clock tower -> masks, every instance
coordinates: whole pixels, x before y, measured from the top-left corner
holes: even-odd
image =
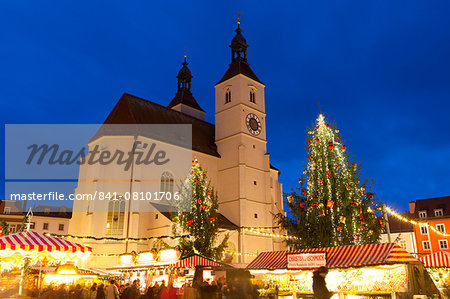
[[[218,192],[220,212],[234,223],[240,227],[275,227],[273,215],[278,213],[282,207],[278,207],[280,200],[271,189],[278,188],[278,172],[271,168],[266,145],[266,122],[264,85],[255,74],[247,61],[247,44],[238,21],[238,28],[235,30],[236,34],[231,43],[231,64],[222,78],[215,86],[215,139],[218,151],[221,157],[218,168],[218,176],[220,183]],[[240,248],[247,247],[240,252],[253,252],[264,249],[272,250],[273,240],[268,239],[266,244],[257,244],[251,240],[251,236],[244,236],[245,232],[241,229]],[[260,248],[249,248],[256,246]]]

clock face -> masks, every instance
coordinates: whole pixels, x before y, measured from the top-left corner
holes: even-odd
[[[261,132],[261,123],[259,119],[255,114],[251,113],[246,116],[246,124],[249,131],[252,135],[256,136],[260,134]]]

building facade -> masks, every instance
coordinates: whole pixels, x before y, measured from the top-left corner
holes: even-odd
[[[257,252],[283,249],[284,245],[281,239],[245,231],[245,227],[261,227],[268,228],[267,232],[280,234],[273,216],[283,211],[282,186],[279,180],[280,171],[270,164],[270,156],[267,150],[265,95],[265,86],[251,69],[247,59],[247,44],[238,23],[236,34],[231,43],[231,64],[223,76],[215,86],[215,125],[204,120],[205,112],[194,97],[191,90],[192,76],[185,58],[177,77],[178,83],[176,95],[166,107],[129,94],[124,94],[106,119],[104,124],[188,124],[192,126],[192,159],[196,159],[207,172],[208,178],[217,191],[219,203],[220,223],[223,232],[230,234],[229,250],[234,256],[234,263],[249,263]],[[120,238],[138,238],[172,235],[172,224],[166,212],[140,212],[132,211],[128,203],[118,201],[102,211],[92,209],[89,203],[75,201],[73,216],[70,222],[69,233],[73,235],[99,237],[110,236]],[[106,171],[98,170],[96,165],[81,165],[75,194],[115,191],[120,194],[132,190],[146,191],[146,186],[136,184],[146,177],[146,168],[137,166],[131,170],[122,170],[111,168]],[[109,240],[87,240],[83,243],[94,248],[94,254],[119,254],[132,251],[139,252],[148,250],[155,246],[155,240],[142,242],[129,240],[121,242]],[[90,149],[97,145],[103,148],[116,148],[126,150],[139,138],[145,139],[145,136],[112,136],[91,139],[88,145]],[[169,169],[160,174],[160,181],[156,182],[162,191],[174,189],[174,183]],[[117,257],[93,256],[91,260],[94,267],[108,267],[117,263]],[[109,173],[114,173],[116,178],[122,179],[123,183],[117,181],[113,182],[107,179]]]
[[[397,244],[408,252],[412,254],[417,254],[417,244],[413,225],[410,223],[404,222],[391,215],[388,215],[389,228],[390,232],[390,236],[385,232],[380,235],[380,243],[387,243],[391,242]],[[400,215],[406,218],[410,218],[410,213],[405,213]]]
[[[414,227],[414,232],[417,243],[417,251],[419,255],[431,254],[440,251],[450,252],[449,245],[450,241],[450,237],[446,237],[439,234],[430,229],[431,226],[443,233],[450,233],[450,196],[445,197],[431,198],[412,201],[409,204],[410,214],[413,219],[424,224],[416,225]]]
[[[62,235],[68,234],[69,228],[69,222],[72,214],[70,209],[63,206],[59,207],[51,206],[39,205],[32,208],[33,214],[30,220],[30,230],[43,234],[48,233]],[[27,213],[24,210],[23,203],[15,200],[2,200],[0,206],[0,222],[5,221],[8,225],[10,233],[16,233],[21,228],[24,218]]]

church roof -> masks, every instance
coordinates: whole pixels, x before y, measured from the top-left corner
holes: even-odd
[[[239,60],[235,60],[230,64],[228,69],[221,79],[217,84],[218,84],[227,80],[239,74],[242,74],[262,84],[263,84],[258,78],[251,68],[250,69],[250,65],[247,62]]]
[[[222,214],[218,212],[217,217],[217,221],[219,228],[230,230],[236,230],[240,227],[238,226],[232,222]],[[159,212],[163,215],[170,220],[171,220],[171,213],[169,212]]]
[[[197,102],[190,91],[181,90],[177,92],[177,93],[170,103],[169,102],[168,108],[171,108],[179,104],[183,104],[196,109],[204,112],[204,111]]]
[[[150,101],[125,93],[124,93],[119,100],[104,122],[104,124],[192,124],[192,150],[215,156],[220,157],[217,151],[217,147],[215,143],[215,125],[177,111]],[[90,140],[91,141],[99,137],[99,133]]]

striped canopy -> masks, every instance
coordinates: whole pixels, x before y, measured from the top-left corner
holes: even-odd
[[[419,263],[421,262],[399,246],[393,243],[381,244],[353,245],[345,246],[296,250],[292,251],[286,251],[264,252],[258,255],[247,267],[249,269],[287,269],[287,254],[293,254],[321,252],[326,252],[326,265],[330,268],[338,268],[355,267],[369,265],[391,264],[404,263]]]
[[[425,267],[450,267],[450,253],[445,252],[441,251],[436,252],[436,253],[420,257],[420,259],[423,263]]]
[[[202,256],[198,255],[194,255],[187,257],[171,264],[172,267],[187,268],[192,268],[198,266],[207,266],[218,267],[222,267],[223,265],[219,263]]]
[[[0,250],[4,250],[8,249],[13,250],[17,250],[21,249],[28,252],[34,250],[41,252],[45,251],[52,252],[58,251],[61,252],[69,252],[73,253],[80,252],[92,252],[92,248],[75,243],[62,239],[54,237],[47,236],[33,231],[28,231],[0,237]]]

